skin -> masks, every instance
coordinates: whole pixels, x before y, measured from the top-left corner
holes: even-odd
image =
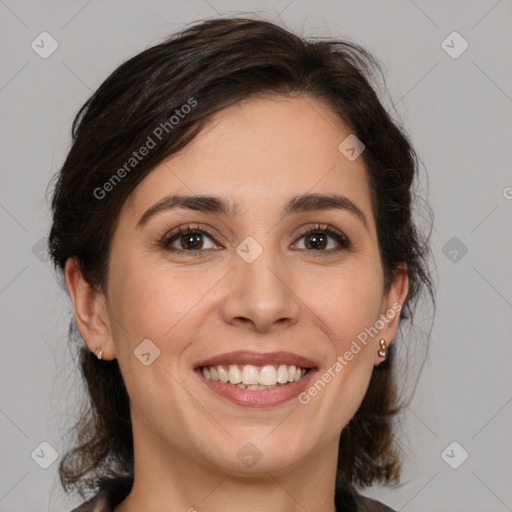
[[[118,359],[130,398],[135,450],[135,482],[131,493],[115,512],[190,510],[217,512],[269,510],[334,512],[334,483],[340,433],[362,402],[374,367],[383,361],[377,352],[379,339],[394,340],[398,325],[398,314],[381,329],[324,389],[305,406],[294,400],[270,408],[249,408],[236,405],[210,391],[193,371],[196,361],[238,349],[258,352],[289,351],[317,361],[320,374],[349,349],[353,339],[406,297],[408,284],[405,265],[396,275],[389,292],[385,294],[368,181],[362,157],[350,162],[337,147],[351,133],[326,104],[307,96],[273,97],[246,100],[216,114],[198,137],[177,154],[156,167],[136,188],[123,206],[113,238],[106,289],[94,291],[83,278],[74,259],[67,261],[65,275],[79,330],[91,351],[103,350],[103,359]],[[240,211],[234,218],[182,209],[162,212],[137,229],[137,223],[146,210],[171,193],[216,195],[238,203]],[[281,208],[294,194],[330,192],[344,194],[364,212],[369,228],[347,210],[314,211],[282,217]],[[158,244],[172,229],[192,222],[215,233],[216,240],[203,236],[203,254],[197,257],[187,256],[194,250],[175,239],[173,246],[190,252],[176,255]],[[348,236],[353,246],[337,253],[328,252],[341,246],[329,236],[329,246],[317,251],[306,245],[308,236],[298,237],[299,229],[317,224],[330,224]],[[132,353],[144,339],[150,339],[160,349],[160,356],[146,367]],[[251,235],[264,250],[250,265],[236,253],[236,247]],[[248,441],[257,447],[262,457],[252,468],[242,464],[236,454]]]

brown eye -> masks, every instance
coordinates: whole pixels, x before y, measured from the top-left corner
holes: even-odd
[[[311,233],[305,236],[305,242],[306,248],[311,249],[317,250],[326,248],[328,244],[328,239],[329,237],[324,234],[326,233]]]
[[[188,249],[199,250],[203,248],[203,243],[202,239],[203,234],[199,233],[190,233],[186,234],[181,234],[178,239],[181,246],[181,248]]]
[[[194,252],[200,252],[204,250],[212,249],[215,244],[215,240],[212,234],[202,229],[187,226],[181,227],[180,227],[167,234],[161,242],[161,246],[168,251],[177,253]],[[205,245],[204,236],[214,243],[209,246],[207,242]]]
[[[300,239],[304,239],[305,248],[299,248],[302,250],[331,253],[343,250],[348,250],[351,246],[349,239],[342,233],[327,226],[321,226],[317,225],[308,229],[300,234]],[[328,247],[333,245],[329,240],[335,240],[334,247]]]

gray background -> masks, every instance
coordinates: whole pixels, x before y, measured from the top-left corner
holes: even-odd
[[[512,511],[511,371],[512,251],[510,228],[512,201],[511,145],[512,125],[512,4],[511,0],[451,1],[402,0],[392,1],[251,1],[191,0],[187,2],[70,0],[50,1],[0,0],[1,73],[0,80],[1,165],[0,214],[2,245],[0,292],[2,340],[0,414],[0,511],[52,510],[67,511],[82,500],[64,495],[57,478],[58,459],[45,470],[40,465],[50,462],[51,449],[39,443],[48,442],[61,456],[66,449],[64,433],[74,418],[72,408],[83,391],[66,338],[71,306],[44,254],[44,238],[50,225],[45,189],[53,173],[59,168],[70,145],[70,124],[78,108],[115,67],[132,55],[156,43],[185,24],[201,18],[255,12],[305,36],[345,37],[366,47],[383,64],[391,100],[421,159],[423,188],[436,215],[432,239],[438,285],[438,309],[431,337],[431,349],[414,397],[403,417],[405,468],[402,488],[367,491],[400,511]],[[30,47],[43,30],[49,32],[60,46],[45,60]],[[458,58],[452,58],[440,44],[455,30],[470,44]],[[461,41],[448,39],[452,53],[461,49]],[[470,455],[461,465],[463,449]]]

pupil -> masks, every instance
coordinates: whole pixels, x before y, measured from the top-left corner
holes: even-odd
[[[317,250],[319,248],[325,248],[326,244],[325,243],[325,238],[323,235],[319,234],[311,234],[307,239],[309,245],[313,247],[313,249]],[[311,244],[310,241],[314,241]]]
[[[200,239],[201,235],[197,234],[188,234],[182,236],[182,244],[184,241],[184,246],[187,248],[197,248],[196,245],[201,245],[201,241]]]

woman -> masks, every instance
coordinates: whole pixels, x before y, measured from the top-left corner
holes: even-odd
[[[425,260],[429,248],[416,231],[411,215],[411,188],[418,164],[408,138],[386,113],[369,81],[373,59],[360,47],[344,42],[308,42],[269,22],[238,18],[210,20],[193,26],[122,64],[79,111],[73,126],[73,145],[55,183],[50,248],[55,266],[63,272],[75,313],[71,331],[85,342],[79,353],[90,402],[77,425],[77,444],[60,463],[60,477],[65,489],[96,493],[76,511],[192,511],[269,510],[348,511],[391,510],[383,504],[363,497],[356,488],[399,481],[400,463],[391,422],[399,409],[395,386],[392,345],[400,323],[409,319],[421,290],[432,291]]]

